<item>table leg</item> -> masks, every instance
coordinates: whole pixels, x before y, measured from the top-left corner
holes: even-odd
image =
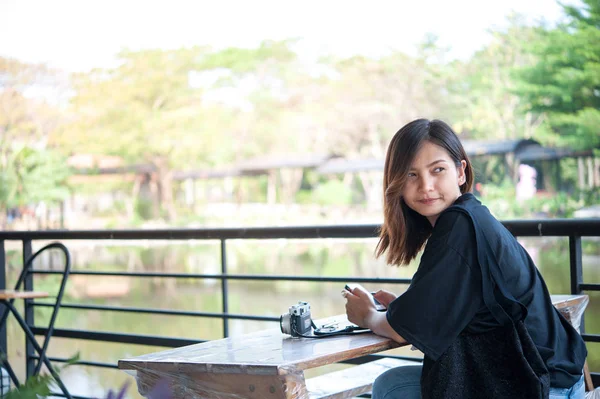
[[[64,385],[48,359],[37,342],[34,335],[16,309],[10,302],[5,302],[6,305],[14,316],[19,324],[34,347],[40,357],[40,361],[43,361],[46,366],[64,394],[68,399],[72,399],[72,398],[66,387]]]

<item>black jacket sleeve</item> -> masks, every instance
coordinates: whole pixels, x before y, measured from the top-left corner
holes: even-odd
[[[396,332],[433,360],[437,360],[470,322],[483,305],[481,290],[481,272],[476,260],[475,235],[472,224],[466,215],[459,212],[446,212],[440,216],[429,239],[417,270],[407,291],[390,304],[387,313],[387,320]]]

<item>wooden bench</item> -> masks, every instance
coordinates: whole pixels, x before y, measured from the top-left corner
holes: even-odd
[[[119,360],[119,369],[135,370],[138,389],[144,396],[161,380],[167,380],[174,398],[200,397],[262,399],[337,399],[350,398],[370,391],[376,377],[390,368],[419,363],[390,358],[386,358],[308,379],[303,375],[306,370],[398,347],[395,341],[369,333],[351,336],[340,336],[323,339],[293,338],[284,335],[277,329],[268,330],[159,352],[128,359]],[[553,303],[570,322],[577,322],[589,300],[587,295],[573,296],[553,296]],[[345,316],[341,315],[316,322],[319,324],[336,321],[342,324],[347,323]]]
[[[376,377],[388,370],[397,367],[409,365],[420,365],[420,362],[410,361],[392,358],[381,358],[381,359],[342,370],[333,372],[306,380],[306,385],[310,399],[336,399],[353,397],[371,391],[373,383]]]
[[[589,295],[552,295],[551,297],[554,305],[561,314],[568,321],[580,332],[580,325],[583,318],[583,314],[589,302]],[[594,387],[586,359],[584,366],[584,376],[586,391],[593,391]]]

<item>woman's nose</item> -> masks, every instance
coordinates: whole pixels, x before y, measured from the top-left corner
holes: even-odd
[[[433,187],[433,179],[429,177],[425,176],[424,176],[420,178],[419,183],[419,189],[422,191],[431,191]]]

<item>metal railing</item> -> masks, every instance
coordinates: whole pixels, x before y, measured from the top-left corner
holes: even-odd
[[[228,280],[266,280],[317,282],[409,283],[410,279],[374,278],[343,276],[336,277],[228,274],[227,253],[227,241],[250,239],[291,239],[372,238],[377,236],[379,225],[346,225],[342,226],[317,226],[249,228],[197,229],[66,231],[40,231],[0,232],[0,289],[6,288],[6,260],[5,241],[22,241],[23,260],[32,254],[32,240],[56,240],[60,241],[81,240],[214,240],[220,241],[221,272],[217,274],[159,273],[78,271],[75,264],[71,275],[113,276],[209,279],[217,279],[221,282],[222,305],[221,312],[204,312],[125,307],[63,303],[61,307],[84,311],[91,310],[218,318],[222,319],[224,336],[229,336],[229,320],[236,319],[278,322],[279,318],[275,317],[230,313],[228,302]],[[583,282],[582,257],[582,237],[600,237],[600,219],[559,219],[555,220],[516,220],[503,222],[510,232],[517,237],[569,237],[571,293],[578,294],[584,291],[600,291],[600,285]],[[167,347],[178,347],[204,341],[160,336],[55,328],[52,336],[63,338]],[[48,329],[35,326],[33,307],[47,307],[53,304],[25,300],[25,320],[35,334],[44,335]],[[26,345],[26,366],[27,376],[32,374],[37,359],[31,345]],[[117,368],[116,364],[97,362],[92,359],[81,359],[77,364],[105,368]],[[585,333],[582,325],[582,336],[586,342],[600,342],[600,335]],[[32,274],[60,274],[61,271],[39,270],[34,269]],[[31,273],[24,284],[27,289],[34,289],[34,281]],[[0,344],[6,350],[6,331],[0,331]],[[363,358],[355,359],[355,363],[364,362],[381,356],[371,355]],[[593,371],[594,385],[600,384],[600,373]],[[64,362],[68,359],[49,357],[52,362]]]

